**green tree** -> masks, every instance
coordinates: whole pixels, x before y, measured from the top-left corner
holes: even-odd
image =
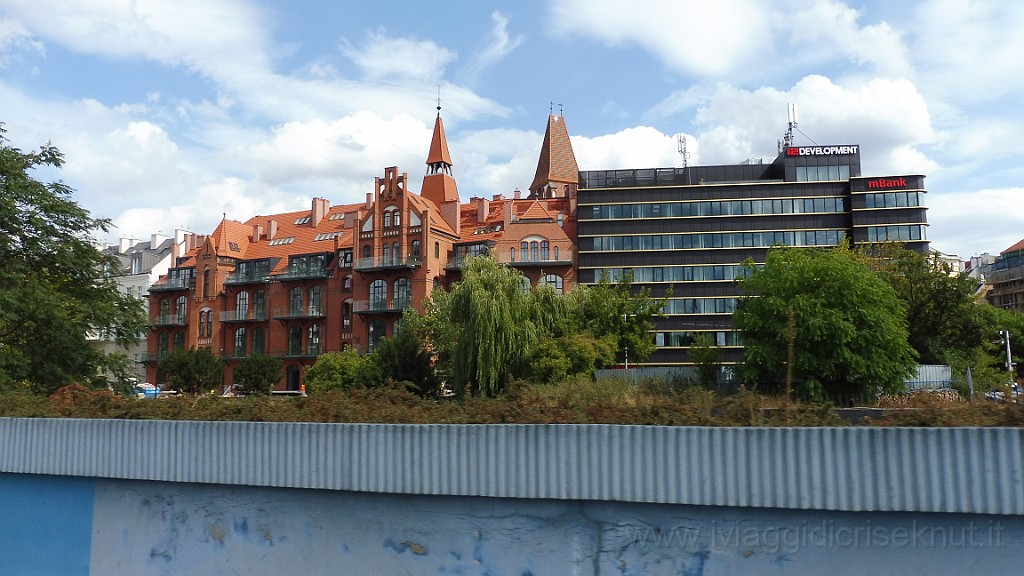
[[[172,352],[160,362],[160,369],[166,374],[166,384],[180,392],[194,394],[206,393],[211,390],[216,390],[221,384],[223,373],[223,363],[207,348],[193,348],[188,350],[184,349],[179,349]]]
[[[630,360],[636,362],[645,360],[657,349],[650,332],[654,327],[653,318],[662,315],[668,300],[668,295],[663,298],[652,298],[649,288],[633,289],[631,276],[627,275],[620,281],[614,284],[602,277],[597,285],[590,287],[580,286],[582,303],[583,328],[597,338],[614,335],[617,340],[617,346],[620,353],[627,354]]]
[[[794,392],[811,399],[828,399],[839,402],[865,399],[878,391],[897,392],[902,390],[904,379],[912,373],[916,364],[914,350],[909,344],[905,308],[896,291],[868,266],[863,257],[843,246],[834,249],[770,248],[763,268],[747,262],[748,276],[739,282],[745,296],[734,315],[735,326],[744,334],[745,354],[741,372],[745,380],[758,386],[779,389],[786,380],[787,360],[791,351]]]
[[[710,389],[716,387],[721,366],[720,357],[720,350],[709,335],[702,333],[694,337],[689,349],[689,357],[696,365],[698,382],[703,388]]]
[[[284,371],[283,361],[279,358],[260,354],[244,357],[233,371],[233,378],[235,389],[240,393],[248,395],[269,395],[273,389],[274,385],[282,380]]]
[[[305,369],[304,381],[308,394],[317,394],[336,389],[347,390],[361,385],[360,378],[366,360],[354,349],[349,348],[340,352],[328,352],[320,355],[314,364]]]
[[[904,302],[907,312],[910,345],[917,351],[919,362],[923,364],[948,364],[962,368],[984,343],[982,312],[975,297],[976,281],[963,274],[954,273],[949,265],[935,257],[909,250],[896,242],[870,246],[864,253],[870,257],[867,261],[877,268],[884,279],[893,287]]]
[[[392,337],[382,339],[372,355],[381,376],[396,383],[405,382],[410,390],[422,396],[427,396],[436,392],[439,386],[439,380],[436,376],[431,355],[422,345],[413,330],[404,328]]]
[[[444,362],[449,383],[460,398],[467,394],[494,396],[500,393],[512,378],[520,376],[527,367],[526,360],[540,333],[535,323],[529,292],[522,290],[522,273],[485,256],[467,258],[463,263],[461,280],[448,292],[437,292],[428,312],[430,316],[428,344]]]
[[[101,330],[110,332],[121,345],[136,342],[145,329],[147,320],[144,312],[135,299],[124,294],[106,273],[118,266],[117,260],[96,250],[91,234],[109,229],[109,220],[94,218],[70,198],[74,190],[60,182],[44,183],[33,178],[29,172],[41,168],[60,168],[64,159],[58,149],[48,144],[36,152],[24,152],[9,145],[0,123],[0,388],[17,388],[49,393],[72,382],[90,383],[103,368],[104,354],[86,345],[88,335]]]

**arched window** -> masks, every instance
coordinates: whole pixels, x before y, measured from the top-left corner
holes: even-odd
[[[554,260],[559,260],[559,248],[557,245],[553,247],[553,250]]]
[[[255,355],[259,355],[266,354],[266,349],[265,330],[261,327],[257,327],[253,329],[252,338],[252,353]]]
[[[289,294],[289,316],[301,316],[303,311],[303,291],[301,287],[294,287]]]
[[[236,312],[235,319],[241,320],[248,318],[249,298],[249,293],[242,291],[236,295]]]
[[[244,327],[236,329],[234,336],[234,357],[239,358],[246,356],[246,329]]]
[[[162,359],[166,357],[169,351],[169,337],[168,333],[164,332],[158,336],[158,344],[157,349],[158,359]]]
[[[534,262],[538,261],[538,242],[533,240],[530,244],[531,258],[529,260]]]
[[[259,290],[254,293],[253,318],[260,320],[266,319],[266,296],[264,290]]]
[[[410,245],[411,253],[411,257],[418,260],[420,256],[420,240],[413,240]]]
[[[159,323],[168,323],[170,319],[170,299],[164,299],[160,301],[159,314]]]
[[[187,296],[179,296],[176,302],[175,319],[177,323],[182,324],[186,323],[187,315]]]
[[[199,338],[210,337],[212,334],[212,311],[208,310],[202,310],[199,314]]]
[[[522,241],[520,247],[521,257],[523,262],[529,261],[529,245],[527,241]]]
[[[393,308],[396,309],[403,310],[411,306],[411,284],[409,278],[400,278],[394,282],[394,294],[393,292],[394,303]]]
[[[203,298],[208,298],[210,293],[210,277],[211,279],[210,268],[205,268],[203,276],[203,292],[202,294]]]
[[[556,275],[551,274],[541,277],[541,283],[554,287],[559,293],[563,293],[563,277]]]
[[[174,333],[174,350],[184,350],[185,348],[186,335],[185,332],[179,332]]]
[[[440,258],[439,253],[439,243],[435,241],[434,250],[434,257],[435,259]]]
[[[342,325],[343,331],[349,331],[351,328],[352,304],[351,301],[345,301],[342,306]]]
[[[400,334],[402,323],[402,319],[400,318],[395,321],[393,325],[393,329],[392,333],[393,337],[397,336]]]
[[[516,260],[516,248],[511,246],[510,251],[510,262],[515,262]]]
[[[372,353],[376,349],[380,342],[385,336],[385,323],[382,319],[372,320],[369,326],[368,351]]]
[[[352,277],[353,276],[349,275],[344,277],[343,282],[343,290],[351,290],[352,288]]]
[[[392,213],[389,209],[383,213],[384,219],[383,224],[384,228],[390,228],[392,219]]]
[[[301,354],[302,346],[302,330],[299,326],[294,326],[289,329],[288,348],[288,356],[297,356]]]
[[[540,243],[541,252],[540,255],[540,259],[543,261],[549,261],[549,244],[547,240],[545,240]]]
[[[370,286],[369,297],[370,302],[369,303],[370,310],[385,310],[387,307],[387,282],[381,278],[372,282]]]
[[[398,242],[394,242],[392,246],[393,264],[401,264],[402,258],[400,249],[400,245]]]
[[[321,348],[321,328],[319,324],[310,325],[308,332],[307,347],[307,355],[312,356],[319,356]]]
[[[391,257],[390,244],[384,243],[382,247],[382,265],[387,265],[391,264]]]
[[[372,249],[370,245],[364,245],[362,249],[362,258],[370,258],[372,255]]]
[[[396,227],[400,227],[401,223],[401,213],[399,209],[396,209],[393,214],[393,226]]]
[[[322,286],[312,286],[309,289],[308,316],[320,316],[322,313]]]

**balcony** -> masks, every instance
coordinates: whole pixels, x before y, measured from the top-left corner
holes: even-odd
[[[291,281],[325,279],[330,277],[330,271],[323,269],[319,269],[317,270],[304,270],[289,271],[284,273],[273,275],[271,279],[284,282]]]
[[[223,283],[227,285],[260,284],[269,282],[270,278],[270,274],[264,274],[258,275],[250,273],[246,274],[230,273]]]
[[[249,309],[245,310],[225,311],[220,313],[219,318],[220,322],[226,323],[233,322],[263,322],[269,319],[269,318],[264,310]]]
[[[139,355],[137,362],[145,363],[150,364],[158,363],[164,359],[169,355],[169,351],[165,351],[163,352],[150,352],[144,353]]]
[[[353,302],[353,312],[357,314],[374,314],[401,313],[407,309],[412,308],[412,299],[408,297],[389,300],[362,300]]]
[[[270,356],[282,358],[315,358],[319,356],[322,351],[320,346],[309,346],[303,347],[291,346],[286,349],[280,350],[272,350]]]
[[[167,278],[164,282],[151,285],[149,288],[149,292],[160,291],[185,290],[194,288],[194,278]]]
[[[277,320],[298,319],[310,319],[323,318],[326,314],[323,307],[317,306],[315,307],[289,308],[276,308],[273,310],[272,317]]]
[[[1024,278],[1024,266],[1019,266],[1015,267],[998,270],[993,270],[989,273],[987,278],[988,282],[994,285],[1010,282]]]
[[[571,252],[567,250],[568,254],[560,254],[558,258],[543,257],[512,260],[506,254],[498,258],[499,263],[504,264],[518,268],[533,267],[547,267],[572,266],[572,256]],[[465,260],[475,255],[468,255],[456,257],[449,261],[445,267],[448,270],[461,270]]]
[[[188,324],[187,314],[162,314],[153,319],[150,325],[153,326],[184,326]]]
[[[355,261],[354,269],[363,271],[393,269],[409,269],[422,265],[422,258],[416,254],[416,256],[400,257],[380,257],[360,258]]]

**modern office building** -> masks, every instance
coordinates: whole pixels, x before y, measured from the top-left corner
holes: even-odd
[[[707,334],[723,351],[721,358],[727,363],[741,360],[742,344],[730,318],[741,295],[735,280],[744,273],[743,261],[762,263],[772,245],[830,247],[847,238],[852,245],[896,240],[917,251],[928,250],[924,179],[922,175],[862,176],[859,145],[834,146],[783,147],[772,162],[750,161],[733,165],[590,171],[581,171],[578,191],[577,226],[578,282],[591,285],[604,276],[614,281],[631,274],[635,285],[649,288],[655,297],[670,295],[666,316],[656,320],[655,340],[659,350],[645,362],[659,367],[688,364],[688,349],[697,334]]]

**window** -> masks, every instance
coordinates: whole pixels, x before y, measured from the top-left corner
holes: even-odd
[[[236,329],[234,336],[234,352],[233,356],[237,358],[246,357],[246,330],[244,327]]]
[[[199,315],[199,337],[202,338],[206,337],[207,338],[212,336],[212,310],[202,310]]]
[[[516,248],[511,246],[510,251],[510,262],[515,262],[516,260]]]
[[[563,278],[557,275],[553,275],[549,274],[542,277],[540,281],[543,284],[549,285],[556,289],[559,293],[563,293]]]
[[[256,355],[266,354],[265,330],[261,327],[253,328],[252,335],[252,353]]]
[[[390,258],[391,258],[390,245],[386,243],[382,245],[382,255],[383,265],[388,265],[391,263]]]
[[[249,294],[243,290],[236,295],[236,310],[235,319],[241,320],[248,318]]]
[[[209,268],[204,270],[203,279],[203,289],[202,298],[209,298],[210,290],[210,282],[211,276]]]
[[[396,227],[400,227],[401,223],[401,213],[399,209],[396,209],[393,213],[393,226]]]
[[[162,360],[167,356],[169,349],[169,335],[165,332],[158,335],[158,340],[157,349],[158,359]]]
[[[170,303],[169,299],[164,299],[160,301],[159,314],[159,320],[161,323],[165,323],[169,320],[170,314]]]
[[[526,241],[522,241],[520,244],[520,248],[521,256],[523,261],[529,261],[529,243]]]
[[[342,285],[343,290],[350,291],[352,288],[352,277],[353,276],[349,275],[344,277],[343,282],[343,287]]]
[[[439,243],[435,241],[434,250],[434,257],[435,259],[440,258],[439,253]]]
[[[372,249],[370,245],[364,245],[362,249],[362,258],[366,259],[371,257],[372,255]]]
[[[314,286],[309,288],[308,316],[320,316],[322,313],[322,286]]]
[[[342,330],[348,332],[351,328],[351,324],[352,306],[351,302],[347,301],[342,305]]]
[[[183,332],[176,332],[174,335],[174,350],[184,350],[185,348],[186,334]]]
[[[530,244],[530,261],[534,262],[538,261],[538,251],[539,243],[536,241],[531,241]]]
[[[420,240],[412,240],[410,247],[410,254],[413,259],[419,260],[420,256]]]
[[[259,290],[254,293],[253,318],[260,320],[266,319],[266,296],[264,290]]]
[[[541,248],[540,256],[541,261],[549,261],[549,244],[547,240],[545,240],[540,243],[540,250]]]
[[[384,228],[390,228],[391,226],[392,216],[392,212],[390,211],[385,211],[383,217],[384,215],[384,222],[383,224]]]
[[[295,287],[290,291],[289,298],[289,315],[294,316],[301,316],[303,309],[303,291],[301,287]]]
[[[553,249],[554,260],[557,261],[559,260],[559,248],[556,244]]]
[[[383,320],[378,319],[372,321],[369,326],[368,351],[372,353],[378,346],[380,342],[384,337],[386,328]]]
[[[289,329],[288,348],[287,354],[290,356],[297,356],[301,354],[302,346],[302,330],[299,326],[294,326]]]
[[[411,284],[409,278],[400,278],[394,282],[394,303],[393,308],[403,310],[410,307],[411,303]]]
[[[187,315],[187,296],[178,296],[176,303],[175,318],[177,323],[182,324],[186,323]]]
[[[392,246],[392,252],[393,264],[401,264],[401,256],[400,245],[398,242],[394,242]]]
[[[307,351],[307,355],[312,356],[319,356],[321,348],[321,329],[320,325],[314,324],[308,328]]]
[[[386,281],[382,279],[378,279],[371,283],[369,291],[369,304],[370,310],[383,310],[387,309],[387,285]]]

